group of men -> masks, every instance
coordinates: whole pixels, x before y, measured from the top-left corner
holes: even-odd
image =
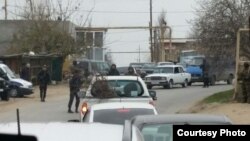
[[[108,75],[113,76],[115,76],[120,75],[119,71],[117,69],[115,64],[112,64],[110,69],[108,73]],[[126,75],[137,76],[136,72],[135,72],[133,67],[131,66],[128,67],[128,73],[127,71]]]
[[[71,67],[71,71],[73,75],[71,79],[70,80],[69,84],[70,90],[70,96],[68,104],[68,113],[73,113],[72,108],[71,110],[72,106],[74,99],[74,98],[76,99],[75,104],[75,112],[78,113],[78,109],[80,101],[80,96],[79,98],[78,92],[79,92],[84,81],[82,78],[81,74],[81,70],[76,67],[73,66],[75,66],[74,62],[73,65]],[[108,73],[108,76],[119,76],[120,74],[118,70],[117,69],[115,64],[112,64]],[[135,74],[133,67],[128,67],[128,72],[125,74],[128,75],[136,76],[136,72]],[[84,73],[85,75],[86,78],[88,73],[86,69]]]
[[[49,84],[51,79],[50,76],[49,71],[48,73],[47,65],[43,65],[42,69],[41,69],[37,75],[37,81],[39,85],[40,92],[40,96],[41,102],[45,102],[46,95],[47,91],[47,85]],[[30,65],[28,62],[26,65],[25,63],[20,71],[20,78],[21,78],[27,81],[31,81]]]

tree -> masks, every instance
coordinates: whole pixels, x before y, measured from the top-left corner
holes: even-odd
[[[75,11],[71,9],[77,9],[82,0],[78,0],[74,5],[70,5],[73,3],[67,3],[70,4],[63,8],[61,3],[63,1],[57,0],[56,4],[49,0],[43,1],[41,3],[35,4],[32,3],[32,0],[30,0],[23,12],[20,16],[25,22],[20,31],[13,36],[12,45],[8,53],[22,53],[32,51],[36,53],[55,53],[60,54],[64,56],[75,53],[82,53],[83,50],[79,49],[75,42],[75,39],[70,35],[73,34],[69,31],[70,23],[68,21]]]
[[[219,58],[224,57],[226,61],[227,59],[231,60],[235,57],[236,37],[237,32],[239,28],[242,28],[248,25],[248,17],[250,14],[250,0],[200,0],[199,5],[196,12],[197,17],[195,19],[192,23],[193,25],[193,29],[192,36],[198,39],[199,45],[204,48],[205,52],[209,55],[213,54],[215,62]],[[248,57],[250,57],[250,53],[245,51],[250,47],[244,47],[242,48]],[[241,46],[249,46],[249,42],[248,42]],[[221,67],[224,67],[222,63]]]
[[[166,14],[163,10],[158,17],[157,25],[161,28],[155,30],[154,33],[154,45],[155,59],[154,59],[156,62],[160,62],[158,61],[162,60],[162,56],[165,56],[165,53],[162,52],[166,50],[164,48],[163,41],[164,39],[168,39],[170,38],[169,33],[171,32],[167,29],[166,28],[167,25]]]

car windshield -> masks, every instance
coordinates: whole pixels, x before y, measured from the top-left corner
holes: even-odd
[[[173,67],[161,67],[159,68],[155,68],[153,73],[173,73]]]
[[[166,62],[158,64],[161,66],[166,65],[173,65],[173,63],[169,62]]]
[[[145,140],[146,141],[157,141],[155,140],[164,141],[173,141],[173,133],[172,135],[173,131],[172,132],[173,128],[173,125],[167,124],[157,124],[153,125],[147,124],[142,127],[141,131]]]
[[[128,72],[128,67],[117,67],[117,71],[118,70],[120,74],[124,74]]]
[[[125,108],[121,109],[114,109],[96,110],[94,112],[94,117],[93,121],[96,122],[106,123],[111,124],[124,124],[124,121],[133,118],[134,116],[141,115],[154,115],[154,110],[152,109],[134,108]]]
[[[92,96],[95,97],[106,97],[110,98],[115,97],[135,97],[142,96],[144,92],[143,89],[143,88],[140,82],[135,80],[98,80],[92,85],[91,92]]]
[[[143,65],[142,69],[154,69],[155,67],[155,65],[153,64],[146,64],[144,65]]]
[[[15,74],[7,67],[5,66],[3,67],[7,74],[12,78],[16,78]]]

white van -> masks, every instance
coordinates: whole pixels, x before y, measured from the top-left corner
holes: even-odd
[[[17,78],[15,75],[7,65],[0,63],[0,76],[6,80],[8,81],[9,88],[9,92],[10,96],[14,96],[23,97],[25,95],[29,95],[33,93],[33,87],[32,83],[22,79],[21,78]]]

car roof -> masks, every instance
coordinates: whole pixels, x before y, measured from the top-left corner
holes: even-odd
[[[98,110],[111,109],[126,108],[136,108],[151,109],[156,109],[153,106],[147,103],[133,102],[113,102],[109,103],[105,103],[95,104],[91,106],[91,110]]]
[[[102,78],[103,77],[103,79],[108,80],[137,80],[142,79],[138,76],[99,76],[98,78]],[[93,79],[95,79],[94,77]]]
[[[123,134],[123,126],[121,125],[117,125],[98,123],[62,123],[53,122],[49,123],[21,123],[21,131],[22,135],[32,135],[37,137],[38,141],[80,141],[84,140],[93,141],[98,141],[102,140],[115,141],[122,140]],[[4,124],[0,124],[0,132],[2,133],[13,134],[17,134],[17,124],[15,123],[6,123]]]
[[[229,118],[224,115],[218,115],[200,114],[170,114],[168,115],[153,115],[155,116],[149,115],[137,116],[132,119],[132,123],[139,128],[140,128],[144,125],[142,124],[161,124],[165,123],[174,124],[212,124],[232,124],[232,122]]]
[[[1,63],[0,62],[0,67],[2,67],[7,66],[5,64]]]

